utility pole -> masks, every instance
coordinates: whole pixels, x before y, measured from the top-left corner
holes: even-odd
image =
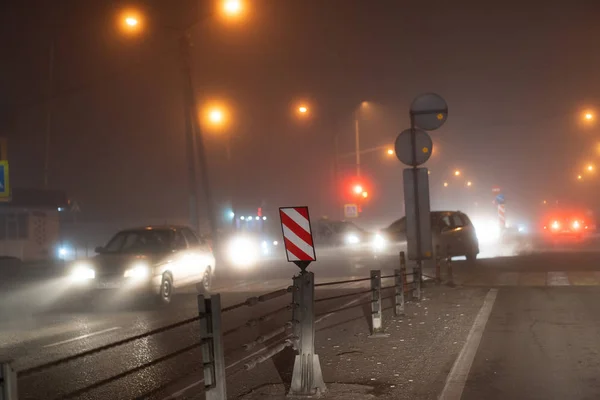
[[[356,166],[356,176],[359,177],[361,176],[360,159],[360,145],[359,140],[360,136],[359,125],[358,115],[356,115],[355,118],[355,144],[356,162],[355,160]]]
[[[196,156],[200,170],[200,176],[202,183],[202,188],[206,205],[206,209],[209,225],[209,229],[213,242],[217,241],[216,232],[217,223],[213,208],[213,202],[208,170],[208,166],[204,142],[198,116],[197,104],[191,71],[191,60],[190,49],[192,46],[190,39],[190,30],[185,28],[180,37],[180,46],[184,88],[184,112],[186,135],[186,155],[188,171],[189,199],[189,215],[190,223],[196,232],[200,233],[200,225],[198,209],[198,194],[196,168]]]

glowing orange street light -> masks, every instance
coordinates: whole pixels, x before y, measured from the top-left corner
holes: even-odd
[[[224,116],[222,111],[218,109],[214,109],[209,112],[209,118],[210,122],[216,125],[220,124],[224,121]]]
[[[368,192],[364,191],[362,193],[362,197],[365,198],[369,197],[368,196]]]
[[[444,182],[443,186],[446,187],[448,187],[448,182]]]
[[[588,164],[586,168],[588,172],[593,172],[594,170],[594,166],[592,164]]]
[[[470,181],[468,181],[467,184],[468,187],[472,186],[472,182]]]
[[[459,170],[455,170],[454,173],[454,175],[458,177],[459,176],[461,175],[461,171]]]
[[[356,195],[363,193],[363,189],[361,185],[355,185],[353,189],[354,193],[358,194]]]
[[[120,19],[121,30],[128,33],[135,33],[139,32],[142,28],[142,19],[139,13],[135,11],[130,10],[126,10],[121,13]]]
[[[308,108],[305,106],[300,106],[299,108],[298,106],[298,111],[302,114],[306,114],[308,112]]]
[[[584,119],[588,121],[592,121],[594,118],[594,117],[593,113],[589,112],[586,112],[584,115]]]
[[[245,11],[244,2],[241,0],[221,0],[221,11],[225,16],[232,17],[240,17]]]
[[[394,150],[390,148],[390,149],[387,150],[387,154],[390,155],[394,155]]]
[[[583,179],[582,175],[578,175],[577,178],[577,179],[581,181]]]
[[[126,17],[124,21],[127,26],[133,27],[137,26],[139,24],[139,20],[136,18],[132,16],[128,17]]]

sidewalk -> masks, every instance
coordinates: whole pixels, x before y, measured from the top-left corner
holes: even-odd
[[[407,303],[404,317],[393,317],[390,299],[384,303],[384,328],[391,335],[386,338],[369,338],[369,310],[358,308],[336,314],[317,325],[316,351],[320,358],[324,377],[328,390],[321,398],[327,400],[380,399],[436,399],[444,386],[446,377],[461,349],[488,290],[483,288],[449,288],[430,284],[425,290],[425,297],[421,303]],[[294,354],[291,350],[282,353],[251,371],[238,371],[228,377],[228,397],[246,400],[283,400],[289,387]]]

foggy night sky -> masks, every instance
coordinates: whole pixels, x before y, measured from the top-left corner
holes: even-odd
[[[249,0],[250,17],[243,23],[228,24],[216,17],[206,17],[193,31],[193,75],[199,103],[218,98],[231,105],[233,124],[220,134],[206,132],[212,183],[219,203],[227,196],[228,167],[225,158],[225,135],[231,135],[236,204],[253,209],[265,200],[268,207],[308,204],[318,215],[334,213],[332,179],[333,134],[339,131],[341,153],[353,151],[353,112],[363,99],[376,104],[373,113],[361,121],[361,148],[391,144],[399,132],[409,126],[408,109],[411,100],[419,93],[433,91],[442,95],[449,104],[449,122],[432,135],[437,153],[427,165],[431,170],[432,204],[442,195],[442,183],[453,169],[460,168],[485,195],[494,184],[502,187],[513,207],[528,207],[544,199],[573,198],[597,192],[598,183],[586,182],[585,190],[573,180],[585,163],[599,160],[595,152],[600,127],[582,128],[578,118],[584,108],[600,109],[600,4],[596,1],[473,2],[376,0]],[[83,220],[93,221],[129,218],[179,218],[188,215],[181,81],[176,34],[159,30],[161,25],[182,26],[195,14],[193,0],[157,0],[136,3],[148,15],[143,36],[127,37],[115,28],[119,9],[132,4],[105,0],[85,1],[67,0],[47,1],[5,0],[0,4],[0,130],[8,137],[12,186],[37,187],[42,186],[44,151],[44,99],[47,82],[48,48],[54,30],[56,51],[50,169],[50,188],[63,189],[81,205]],[[376,217],[401,213],[401,163],[377,152],[362,156],[363,167],[373,184],[365,215]],[[304,98],[312,111],[310,120],[298,120],[292,109]],[[344,171],[352,172],[351,157]]]

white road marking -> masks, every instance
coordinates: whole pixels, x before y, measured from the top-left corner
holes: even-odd
[[[490,315],[498,293],[498,289],[490,289],[468,335],[467,339],[450,372],[446,380],[445,386],[438,400],[460,400],[473,362],[479,346],[485,327]]]
[[[169,395],[161,400],[172,400],[177,398],[181,396],[186,392],[192,388],[197,386],[203,383],[204,379],[196,381],[185,387]],[[261,348],[253,353],[238,360],[229,365],[225,368],[226,370],[248,359],[253,357],[263,351],[267,348]],[[371,295],[367,293],[367,294],[359,296],[359,297],[346,303],[339,308],[350,306],[356,303],[366,297]],[[328,313],[315,320],[315,323],[318,323],[336,313]],[[291,337],[291,334],[285,337],[284,339]]]
[[[60,345],[69,343],[83,339],[99,335],[113,331],[121,329],[121,327],[110,327],[112,328],[105,329],[100,331],[94,332],[69,339],[50,344],[43,346],[45,348],[55,347]]]
[[[552,271],[547,273],[547,285],[550,286],[569,286],[570,284],[568,277],[566,272],[562,271]]]

